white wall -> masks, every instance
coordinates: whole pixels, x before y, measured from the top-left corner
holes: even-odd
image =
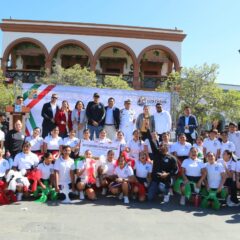
[[[78,40],[86,44],[91,50],[94,55],[95,51],[104,44],[111,42],[120,42],[125,44],[131,48],[137,57],[141,51],[145,48],[151,45],[162,45],[171,49],[175,53],[178,58],[181,64],[181,42],[154,40],[141,39],[127,38],[114,37],[96,36],[76,35],[60,34],[38,33],[32,33],[10,32],[3,32],[3,42],[2,55],[9,44],[15,40],[19,38],[27,37],[36,39],[43,43],[49,52],[56,44],[62,41],[71,39]]]

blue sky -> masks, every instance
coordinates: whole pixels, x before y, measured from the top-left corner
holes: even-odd
[[[240,48],[240,0],[149,0],[145,1],[141,0],[90,0],[86,1],[78,0],[43,0],[39,1],[29,0],[11,0],[5,1],[1,0],[0,19],[11,17],[15,19],[44,20],[67,21],[114,24],[140,26],[164,28],[176,28],[181,29],[187,34],[187,38],[184,40],[182,50],[182,66],[187,67],[191,67],[195,65],[201,65],[205,62],[209,64],[215,63],[220,65],[218,82],[232,84],[240,84],[240,55],[238,51]],[[2,32],[0,32],[0,52],[2,52]]]

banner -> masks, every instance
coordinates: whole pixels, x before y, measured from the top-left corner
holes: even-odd
[[[112,142],[114,143],[100,143],[97,141],[87,141],[82,139],[80,143],[80,150],[79,154],[80,156],[84,156],[86,150],[90,150],[91,151],[94,158],[98,158],[102,155],[106,157],[109,150],[113,150],[114,152],[115,159],[117,159],[119,157],[120,151],[120,144],[118,143]]]
[[[70,106],[70,109],[74,109],[76,102],[80,99],[84,104],[86,108],[88,102],[93,100],[93,95],[96,91],[100,96],[100,100],[106,107],[109,97],[114,97],[115,101],[115,106],[120,109],[124,109],[124,102],[126,99],[130,99],[132,103],[132,107],[136,113],[136,116],[143,112],[143,106],[146,105],[150,106],[150,113],[154,114],[156,111],[155,107],[156,103],[161,102],[164,110],[171,112],[171,93],[166,93],[149,91],[133,90],[103,89],[82,87],[73,86],[53,85],[49,85],[31,84],[23,83],[23,89],[24,105],[31,109],[30,117],[26,124],[27,127],[26,132],[27,136],[32,132],[33,128],[37,126],[41,128],[42,122],[41,111],[44,103],[50,102],[52,93],[55,93],[59,95],[58,104],[60,107],[63,100],[67,100]]]

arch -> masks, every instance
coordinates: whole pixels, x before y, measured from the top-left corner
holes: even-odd
[[[107,43],[103,45],[98,48],[94,55],[94,66],[95,68],[98,59],[102,51],[110,47],[117,47],[121,48],[125,50],[129,53],[131,57],[133,62],[134,68],[135,69],[138,63],[136,56],[133,50],[128,46],[122,43],[118,42],[111,42]]]
[[[161,45],[151,45],[147,47],[142,50],[138,56],[137,60],[138,60],[139,65],[141,61],[141,60],[143,57],[144,53],[148,52],[146,51],[154,50],[159,49],[157,50],[162,50],[168,53],[171,57],[174,63],[175,69],[176,71],[180,71],[181,70],[180,63],[177,56],[176,55],[171,49],[165,46]]]
[[[47,62],[48,57],[48,53],[47,49],[43,43],[36,39],[32,38],[19,38],[10,43],[5,50],[3,55],[2,64],[2,68],[5,73],[6,67],[6,65],[8,57],[12,49],[17,45],[21,43],[28,42],[36,45],[40,47],[43,52],[45,56],[45,62]]]
[[[52,60],[54,56],[54,55],[58,49],[66,45],[73,44],[71,45],[76,45],[83,49],[87,54],[89,58],[90,63],[90,67],[92,71],[93,61],[93,55],[90,49],[87,45],[82,42],[77,40],[69,39],[70,40],[65,40],[58,43],[51,49],[49,56],[49,62],[52,62]]]

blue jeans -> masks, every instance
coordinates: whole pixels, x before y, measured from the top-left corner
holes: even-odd
[[[98,126],[88,125],[88,128],[90,132],[90,139],[93,140],[94,138],[94,132],[97,139],[98,137],[99,139],[99,132],[104,128],[102,126]]]
[[[153,181],[152,181],[148,189],[148,200],[154,200],[152,199],[156,196],[155,195],[161,192],[163,192],[164,195],[167,195],[169,192],[169,186],[165,184],[160,182],[160,183]]]

